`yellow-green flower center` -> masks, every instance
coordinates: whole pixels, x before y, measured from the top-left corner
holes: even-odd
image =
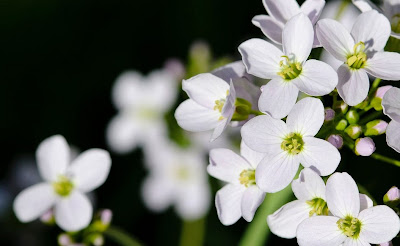
[[[329,211],[327,204],[325,200],[321,198],[315,198],[306,202],[309,206],[310,204],[311,209],[309,213],[309,215],[310,217],[314,215],[314,214],[319,215],[328,215]]]
[[[362,224],[360,220],[351,216],[348,216],[343,219],[339,219],[337,222],[338,228],[347,236],[355,239],[358,238],[361,231]]]
[[[223,107],[226,101],[225,97],[224,99],[216,100],[215,103],[214,110],[216,110],[220,112],[222,112]]]
[[[391,20],[391,27],[392,31],[396,33],[400,33],[400,14],[397,14],[393,16]]]
[[[303,149],[304,145],[304,142],[301,135],[291,132],[293,133],[288,134],[281,144],[281,148],[285,151],[286,151],[290,154],[298,155]]]
[[[175,177],[179,180],[184,181],[189,180],[190,176],[190,172],[187,167],[183,166],[180,166],[176,168],[175,173]]]
[[[286,59],[280,61],[280,66],[281,70],[282,71],[278,72],[279,77],[280,75],[283,79],[287,80],[291,80],[296,78],[301,74],[302,70],[302,66],[300,62],[290,60],[289,57],[285,56],[281,56]]]
[[[58,180],[52,184],[53,186],[54,191],[59,195],[63,197],[65,197],[69,195],[72,191],[74,187],[74,185],[70,179],[65,176],[61,175],[58,178]]]
[[[367,58],[367,56],[365,52],[365,44],[362,42],[360,42],[354,45],[353,53],[348,55],[347,58],[346,64],[351,68],[354,69],[359,69],[363,68],[366,64]]]
[[[247,187],[251,186],[256,184],[255,177],[255,170],[249,169],[245,170],[243,170],[240,174],[239,180],[241,184]]]
[[[152,120],[157,119],[158,115],[159,115],[157,111],[157,110],[150,108],[142,108],[138,110],[138,115],[141,119],[150,120]],[[135,119],[137,116],[135,115],[134,115]]]

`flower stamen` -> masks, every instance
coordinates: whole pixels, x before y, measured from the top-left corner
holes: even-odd
[[[287,80],[291,80],[296,78],[300,75],[302,71],[302,67],[301,63],[295,61],[291,61],[288,56],[281,56],[286,59],[280,61],[281,72],[278,72],[278,76],[279,74],[283,79]]]
[[[301,136],[301,135],[292,132],[288,135],[287,136],[281,144],[281,149],[288,152],[290,154],[296,155],[300,153],[303,150],[304,142]]]
[[[239,180],[241,184],[247,187],[251,186],[256,184],[255,177],[255,170],[249,169],[247,170],[243,170],[240,174]]]
[[[310,217],[314,215],[328,215],[329,211],[327,204],[325,200],[321,198],[315,198],[306,202],[312,208],[309,213],[309,215]]]
[[[343,234],[344,234],[349,237],[357,239],[361,231],[362,224],[360,220],[351,216],[348,216],[343,219],[339,219],[337,222],[337,224],[340,230],[342,230]]]
[[[367,59],[367,56],[365,52],[365,44],[362,42],[358,42],[360,43],[355,44],[353,51],[354,53],[347,56],[347,60],[346,63],[350,68],[355,69],[360,69],[364,67],[366,63]]]
[[[52,184],[53,186],[54,191],[59,195],[63,197],[65,197],[69,195],[72,191],[74,187],[74,185],[71,180],[67,177],[63,175],[58,176],[58,180]]]

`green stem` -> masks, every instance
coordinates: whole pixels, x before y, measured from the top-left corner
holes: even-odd
[[[110,225],[106,231],[104,231],[104,235],[111,239],[115,242],[122,246],[141,246],[142,244],[140,243],[135,239],[124,231],[118,228],[111,226]]]
[[[371,89],[373,91],[375,91],[379,85],[381,81],[381,79],[380,78],[376,78],[373,83]]]
[[[377,153],[374,153],[370,156],[373,158],[377,160],[378,160],[391,164],[395,165],[399,167],[400,167],[400,161],[384,156]]]
[[[374,120],[382,115],[382,111],[377,111],[367,116],[358,122],[359,125],[363,125],[369,122],[370,121]]]
[[[265,114],[261,112],[256,110],[250,110],[250,114],[257,115],[255,116],[263,115]]]
[[[199,246],[203,245],[203,242],[205,230],[205,219],[203,218],[195,221],[183,221],[183,225],[182,229],[180,242],[180,246]]]

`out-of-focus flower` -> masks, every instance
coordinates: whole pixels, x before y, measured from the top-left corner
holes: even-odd
[[[309,167],[316,171],[319,175],[325,176],[334,172],[339,164],[341,157],[339,152],[333,145],[326,141],[314,137],[318,132],[324,121],[324,110],[322,102],[318,99],[309,97],[301,100],[293,107],[287,118],[286,123],[281,120],[275,119],[268,115],[262,116],[258,116],[252,119],[243,126],[241,132],[243,140],[250,148],[256,151],[268,154],[260,163],[257,168],[256,175],[256,181],[258,186],[265,192],[276,192],[286,187],[294,178],[299,167],[300,162],[304,167]]]
[[[376,206],[361,210],[360,201],[357,185],[350,175],[346,173],[334,173],[328,180],[326,186],[326,199],[329,210],[332,215],[324,216],[317,216],[306,219],[300,224],[297,230],[297,241],[300,246],[341,245],[339,244],[350,245],[361,245],[378,244],[392,240],[400,230],[400,221],[398,216],[392,209],[387,206]]]
[[[258,105],[260,110],[269,114],[273,117],[279,119],[284,118],[290,111],[296,102],[300,90],[311,96],[320,96],[328,94],[336,87],[338,79],[337,74],[330,66],[320,61],[314,60],[307,60],[312,48],[314,36],[314,32],[312,24],[308,17],[301,13],[288,21],[283,30],[282,36],[283,42],[283,52],[273,45],[264,40],[258,39],[251,39],[238,46],[248,73],[264,79],[272,79],[263,88],[262,92]]]
[[[264,199],[265,193],[258,188],[255,179],[255,175],[256,169],[260,161],[264,158],[265,154],[253,151],[243,142],[241,144],[241,156],[228,149],[214,149],[210,151],[210,163],[207,168],[208,173],[212,176],[221,180],[229,183],[217,192],[215,202],[218,216],[222,224],[227,225],[231,225],[237,222],[242,216],[247,222],[251,222],[257,209]]]
[[[99,149],[90,149],[82,153],[74,160],[70,163],[70,149],[64,138],[60,134],[44,140],[39,146],[36,153],[36,157],[39,171],[45,182],[34,185],[24,190],[15,198],[14,205],[14,211],[18,219],[22,222],[29,222],[36,219],[53,207],[56,222],[64,231],[76,231],[84,228],[89,225],[92,217],[92,206],[88,198],[85,194],[95,189],[104,183],[110,170],[111,164],[111,160],[107,151]]]
[[[376,149],[374,141],[369,137],[364,137],[366,138],[360,138],[355,141],[355,153],[358,155],[364,156],[368,156],[372,155],[375,151]]]
[[[382,102],[383,111],[386,115],[392,119],[392,120],[387,127],[386,132],[386,140],[388,145],[395,150],[400,153],[400,89],[394,87],[387,91],[384,96]]]
[[[170,73],[175,79],[177,81],[179,81],[183,79],[186,73],[184,65],[179,59],[174,58],[170,58],[165,62],[164,67],[165,71]]]
[[[327,140],[330,143],[335,147],[338,149],[341,149],[343,146],[343,137],[340,135],[330,135]]]
[[[139,73],[135,71],[130,71],[122,73],[117,79],[113,88],[112,95],[113,102],[115,106],[119,111],[117,115],[110,122],[106,132],[107,142],[112,150],[119,153],[125,153],[140,145],[144,147],[150,146],[162,136],[167,136],[167,129],[164,120],[164,115],[172,106],[176,99],[177,93],[177,86],[176,79],[165,69],[152,71],[148,76],[144,77]]]

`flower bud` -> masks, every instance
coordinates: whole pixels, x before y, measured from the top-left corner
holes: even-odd
[[[337,102],[336,102],[334,106],[334,110],[338,110],[340,112],[344,114],[346,113],[348,109],[348,105],[343,101],[339,101]]]
[[[379,246],[393,246],[392,242],[390,241],[391,242],[387,242],[379,244]]]
[[[98,233],[93,233],[91,234],[87,237],[85,241],[87,241],[91,243],[91,245],[97,246],[101,246],[104,245],[104,238],[102,234]]]
[[[330,135],[327,140],[330,143],[335,147],[338,149],[341,149],[343,145],[343,139],[341,135]]]
[[[389,85],[387,86],[383,86],[378,88],[375,94],[375,96],[371,101],[371,105],[374,109],[378,111],[382,110],[382,105],[381,105],[384,94],[390,89],[393,87]]]
[[[349,110],[347,114],[346,113],[346,118],[349,123],[349,124],[353,124],[357,123],[359,119],[359,115],[356,110]]]
[[[345,130],[345,131],[352,139],[356,139],[361,135],[362,131],[362,130],[361,126],[357,125],[352,125],[348,126]]]
[[[325,121],[330,121],[334,119],[335,115],[335,111],[333,109],[329,108],[325,108]]]
[[[103,209],[105,210],[100,211],[100,221],[105,225],[109,225],[111,222],[113,215],[112,211],[109,209]]]
[[[180,80],[184,78],[186,72],[183,64],[179,59],[173,58],[171,58],[167,60],[164,65],[164,69],[173,76],[176,80]]]
[[[356,140],[355,145],[355,152],[357,155],[364,156],[370,156],[376,149],[374,141],[370,138],[368,137],[364,137],[366,138],[360,138]]]
[[[251,111],[252,107],[252,104],[246,100],[242,98],[236,98],[235,105],[235,111],[232,118],[232,121],[240,121],[247,120]]]
[[[384,196],[383,200],[385,204],[393,208],[400,204],[400,191],[397,187],[393,186]]]
[[[51,209],[49,210],[42,215],[41,214],[40,221],[43,222],[45,224],[49,225],[53,225],[55,222],[54,214],[52,210]]]
[[[335,128],[336,128],[336,130],[342,131],[346,129],[347,125],[347,121],[344,119],[343,119],[339,121]]]
[[[72,240],[71,236],[66,233],[61,233],[58,237],[58,244],[61,246],[68,246],[73,244],[73,240]]]
[[[366,124],[366,127],[367,129],[364,135],[367,136],[373,136],[380,135],[386,132],[386,129],[388,125],[388,123],[382,120],[375,120]]]

